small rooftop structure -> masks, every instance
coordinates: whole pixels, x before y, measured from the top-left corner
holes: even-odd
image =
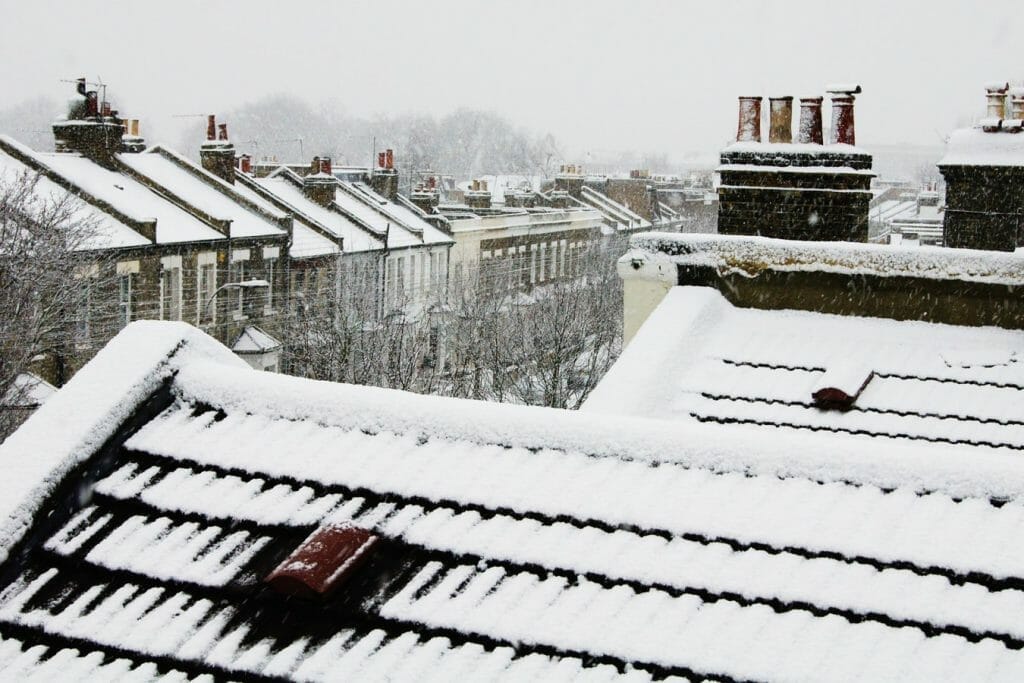
[[[949,138],[946,155],[937,164],[947,184],[947,204],[944,219],[945,244],[952,247],[1011,251],[1024,245],[1024,228],[1019,219],[1024,210],[1024,126],[1024,89],[1003,82],[986,85],[987,115],[971,128],[954,131]]]
[[[896,441],[923,441],[962,452],[992,450],[1012,455],[1024,447],[1024,255],[955,251],[931,246],[908,250],[876,245],[802,243],[768,239],[646,233],[635,237],[618,267],[625,281],[627,347],[582,407],[584,411],[716,424],[779,438],[786,433],[828,432],[833,445],[861,443],[864,448],[883,448]]]

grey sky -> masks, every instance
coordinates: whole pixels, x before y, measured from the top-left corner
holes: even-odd
[[[0,82],[7,106],[40,94],[65,99],[70,87],[58,79],[100,75],[110,86],[118,107],[173,143],[180,121],[168,115],[222,111],[271,93],[288,92],[312,103],[332,101],[354,114],[419,111],[439,115],[461,106],[493,110],[532,130],[551,132],[576,153],[606,149],[663,151],[676,158],[690,151],[713,152],[735,132],[737,94],[821,94],[826,82],[857,81],[865,87],[856,109],[859,144],[938,143],[946,132],[984,109],[983,84],[990,80],[1020,78],[1021,12],[1010,2],[969,3],[873,1],[831,2],[678,2],[646,0],[419,2],[167,2],[0,0],[4,19],[0,24]]]

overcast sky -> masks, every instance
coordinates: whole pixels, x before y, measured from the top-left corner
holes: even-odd
[[[271,93],[291,93],[313,104],[328,100],[354,114],[417,111],[440,115],[461,106],[493,110],[530,129],[550,132],[576,153],[610,149],[666,152],[675,159],[690,151],[713,152],[735,134],[737,94],[821,94],[827,83],[857,81],[865,88],[857,103],[857,135],[860,145],[899,143],[940,144],[945,133],[984,110],[983,84],[994,79],[1021,79],[1022,12],[1011,2],[962,3],[855,0],[848,2],[694,2],[650,0],[500,0],[405,2],[241,2],[182,0],[156,2],[0,0],[4,20],[0,24],[2,107],[42,94],[64,100],[72,87],[59,79],[99,75],[110,86],[116,108],[174,142],[181,120],[170,115],[223,111]]]

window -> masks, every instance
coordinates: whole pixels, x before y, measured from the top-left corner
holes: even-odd
[[[117,262],[116,269],[118,280],[118,318],[121,326],[127,325],[133,318],[133,306],[135,294],[135,279],[139,270],[139,262],[135,261]]]
[[[197,289],[197,320],[200,325],[216,323],[216,304],[214,299],[217,288],[216,279],[216,252],[205,252],[198,255],[197,262],[198,266]]]
[[[427,271],[427,254],[422,253],[420,254],[419,279],[419,287],[421,292],[427,292],[427,283],[426,277]]]
[[[266,292],[266,312],[272,312],[274,305],[274,296],[275,276],[278,271],[278,267],[280,252],[279,247],[264,247],[262,252],[263,256],[265,273],[265,278],[269,285]]]
[[[235,283],[240,283],[246,280],[247,264],[250,254],[248,249],[237,249],[232,251],[230,275],[230,282]],[[236,293],[234,310],[232,312],[236,319],[245,318],[245,287],[236,287]]]
[[[160,276],[160,317],[164,320],[181,320],[182,309],[181,305],[182,299],[181,256],[169,256],[161,259],[162,268]]]
[[[93,302],[95,281],[99,274],[97,265],[91,265],[84,267],[76,268],[75,276],[78,288],[75,337],[78,344],[85,345],[90,344],[92,333]]]
[[[119,310],[119,318],[122,326],[127,325],[131,320],[131,310],[133,283],[132,285],[133,274],[127,273],[118,276],[119,286],[119,296],[118,300]]]

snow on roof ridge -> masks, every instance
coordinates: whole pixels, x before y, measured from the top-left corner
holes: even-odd
[[[94,454],[159,386],[183,365],[202,359],[227,367],[249,367],[212,337],[185,322],[137,321],[131,323],[110,341],[104,348],[0,446],[0,460],[4,468],[4,477],[0,479],[0,561],[4,561],[13,546],[28,528],[44,500],[73,468]]]
[[[819,433],[783,435],[768,441],[761,434],[738,430],[724,430],[715,425],[504,404],[414,394],[394,390],[317,381],[197,361],[181,368],[175,379],[174,391],[182,398],[236,412],[342,428],[400,435],[404,438],[433,439],[536,449],[549,449],[630,460],[671,463],[719,472],[734,472],[937,492],[954,497],[1024,499],[1024,460],[981,452],[967,459],[954,448],[936,448],[933,444],[903,443],[886,444],[881,449],[865,449],[862,442],[843,442]]]
[[[761,270],[806,271],[949,279],[1017,286],[1024,285],[1024,254],[924,246],[911,250],[885,245],[844,242],[813,242],[750,236],[645,232],[632,236],[631,249],[619,260],[619,272],[625,278],[668,278],[674,285],[676,276],[675,269],[665,270],[663,261],[715,267],[724,272],[739,272],[752,275]]]

